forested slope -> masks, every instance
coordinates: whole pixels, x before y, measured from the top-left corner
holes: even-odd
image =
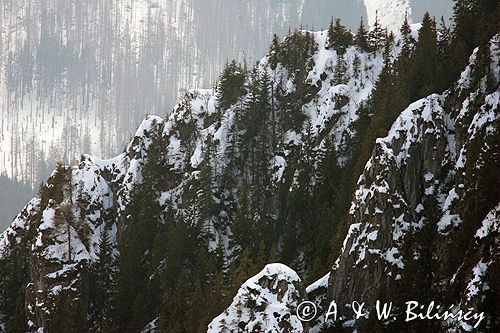
[[[284,40],[274,39],[268,54],[252,68],[233,61],[226,66],[215,89],[188,91],[168,118],[147,117],[121,155],[106,161],[85,154],[75,167],[57,166],[51,177],[0,238],[0,310],[2,329],[8,332],[38,331],[55,332],[140,332],[144,329],[162,332],[204,332],[237,294],[228,313],[249,315],[256,329],[266,324],[268,300],[279,299],[281,309],[292,306],[290,314],[282,313],[275,323],[286,332],[308,331],[294,316],[293,307],[304,294],[304,285],[323,277],[340,256],[330,275],[305,290],[321,299],[358,297],[369,289],[386,296],[385,289],[368,285],[364,268],[383,272],[392,297],[405,297],[399,292],[415,288],[401,271],[406,267],[423,274],[438,273],[449,279],[463,260],[464,264],[451,288],[436,289],[444,299],[459,300],[463,286],[486,280],[469,279],[472,265],[483,263],[492,268],[493,276],[498,263],[492,251],[498,227],[493,216],[498,199],[495,170],[498,165],[498,36],[498,9],[495,1],[469,7],[458,1],[453,31],[437,25],[428,14],[418,26],[405,23],[396,36],[376,24],[371,31],[361,25],[354,37],[338,20],[323,32],[293,31]],[[429,243],[448,259],[457,247],[471,250],[455,260],[408,260],[408,252],[429,250]],[[262,283],[263,296],[254,295],[259,305],[237,301],[247,287]],[[211,329],[227,332],[250,323],[243,317],[212,324]],[[261,281],[273,281],[295,293],[282,300],[279,290]],[[282,262],[295,270],[272,264],[253,279],[247,280],[270,262]],[[488,280],[490,291],[498,293],[493,280]],[[437,287],[439,283],[431,278],[426,286]],[[352,279],[361,283],[346,288]],[[321,329],[312,322],[311,331]]]

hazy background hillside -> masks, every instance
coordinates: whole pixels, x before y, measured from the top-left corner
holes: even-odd
[[[168,113],[186,88],[212,87],[227,59],[237,59],[250,65],[265,54],[273,34],[283,35],[298,25],[317,30],[326,28],[332,16],[341,18],[346,26],[355,31],[362,15],[366,23],[366,10],[362,0],[253,0],[243,1],[221,0],[125,0],[109,1],[91,0],[79,1],[57,0],[8,0],[0,3],[0,175],[0,230],[6,226],[47,176],[54,168],[56,161],[70,162],[78,158],[81,153],[91,153],[106,158],[120,151],[145,115],[152,114],[163,116]],[[450,17],[452,0],[436,1],[411,1],[414,22],[420,20],[425,10],[430,9],[432,15]]]

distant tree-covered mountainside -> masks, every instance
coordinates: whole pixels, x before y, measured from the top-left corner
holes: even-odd
[[[282,37],[293,27],[303,26],[315,29],[327,28],[331,16],[341,17],[348,29],[355,30],[361,17],[367,18],[363,1],[341,0],[281,0],[277,1],[257,0],[242,1],[188,0],[121,0],[117,1],[13,0],[0,4],[0,172],[32,184],[36,189],[60,160],[67,164],[77,160],[81,153],[90,153],[103,157],[115,156],[127,142],[145,115],[167,115],[186,88],[212,87],[228,58],[252,64],[265,53],[268,41],[275,34]],[[444,5],[440,3],[432,5],[440,14]]]
[[[340,20],[333,19],[324,31],[293,30],[283,39],[275,36],[265,57],[254,65],[234,60],[225,65],[214,88],[187,90],[167,119],[148,115],[121,154],[106,160],[84,154],[73,167],[57,164],[53,173],[0,238],[0,329],[9,332],[233,332],[242,331],[323,332],[366,330],[377,332],[460,332],[471,325],[467,320],[423,321],[407,326],[404,319],[378,323],[371,318],[354,322],[342,308],[342,323],[300,322],[295,311],[299,301],[309,299],[320,307],[333,298],[340,301],[388,299],[396,302],[411,299],[428,301],[434,297],[445,304],[484,311],[487,317],[479,328],[485,332],[498,331],[498,249],[499,156],[500,6],[494,1],[457,0],[451,27],[425,13],[421,25],[404,21],[399,32],[388,31],[377,20],[370,30],[363,19],[353,35]]]

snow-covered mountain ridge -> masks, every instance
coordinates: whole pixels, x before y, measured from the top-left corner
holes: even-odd
[[[472,190],[498,165],[498,91],[487,91],[486,78],[474,83],[470,74],[476,70],[474,55],[458,83],[445,93],[432,95],[414,103],[399,115],[387,137],[377,140],[373,154],[359,179],[350,212],[352,221],[339,258],[329,275],[306,289],[297,275],[308,274],[314,253],[312,235],[322,234],[304,223],[307,206],[300,198],[313,198],[311,193],[329,180],[323,168],[345,166],[360,135],[357,125],[387,60],[396,59],[402,44],[400,36],[388,49],[365,52],[352,45],[341,54],[327,44],[327,32],[296,31],[279,44],[281,51],[275,48],[251,70],[231,64],[216,89],[188,91],[168,118],[148,117],[142,123],[122,155],[106,161],[85,154],[78,165],[70,167],[59,166],[42,189],[39,198],[33,199],[0,237],[0,263],[9,273],[14,266],[19,275],[0,275],[1,282],[20,294],[0,294],[0,321],[2,329],[13,323],[7,302],[13,299],[22,302],[28,331],[58,332],[64,316],[82,327],[93,327],[92,314],[98,303],[91,297],[93,284],[100,281],[93,272],[102,262],[104,238],[120,260],[139,258],[117,266],[120,273],[138,263],[145,274],[142,289],[154,290],[158,273],[168,279],[171,254],[155,257],[164,240],[157,238],[163,228],[188,226],[182,240],[207,249],[208,260],[220,259],[223,273],[247,257],[257,258],[261,251],[291,264],[299,274],[281,265],[271,265],[242,285],[230,307],[212,322],[211,330],[222,332],[260,328],[269,323],[269,331],[298,332],[318,332],[321,324],[308,328],[297,320],[293,310],[306,295],[305,290],[320,303],[329,298],[348,303],[353,299],[401,298],[413,280],[407,272],[422,271],[415,268],[431,266],[438,278],[422,284],[445,299],[482,307],[482,297],[492,283],[490,269],[499,266],[495,252],[498,205],[470,213],[469,196],[487,195],[483,202],[486,207],[497,192],[476,193]],[[168,324],[159,304],[134,324],[152,331]],[[498,36],[491,41],[489,67],[498,86]],[[187,256],[183,261],[189,282],[200,263]],[[345,330],[363,329],[367,322],[345,322]],[[449,255],[457,250],[450,239],[468,250],[465,257]],[[450,322],[446,328],[468,327],[466,322]],[[245,275],[246,261],[236,274]],[[215,280],[213,272],[202,276]],[[204,258],[202,250],[192,255]],[[436,247],[432,255],[424,252]]]
[[[253,96],[251,91],[241,96],[225,110],[219,107],[218,93],[215,89],[188,91],[168,118],[149,117],[142,123],[124,153],[111,160],[101,160],[85,154],[78,165],[71,167],[59,167],[53,174],[39,198],[32,201],[1,236],[1,259],[8,260],[18,249],[31,258],[27,263],[31,267],[44,267],[43,271],[32,269],[38,274],[29,276],[28,316],[32,331],[47,326],[55,299],[60,296],[61,287],[79,300],[86,289],[73,289],[62,280],[71,279],[76,283],[84,278],[81,268],[91,265],[98,259],[96,255],[103,232],[109,236],[111,244],[119,244],[130,217],[128,207],[134,198],[134,192],[145,180],[144,172],[151,154],[155,156],[155,166],[161,168],[161,180],[155,179],[156,188],[151,192],[162,209],[173,209],[182,214],[194,214],[208,241],[207,245],[210,250],[222,249],[224,260],[228,266],[241,247],[231,229],[235,216],[228,212],[231,206],[239,204],[234,192],[223,189],[229,168],[228,164],[234,159],[237,136],[236,128],[243,108]],[[295,74],[289,74],[289,69],[279,62],[274,70],[269,63],[272,56],[263,58],[257,67],[258,76],[250,76],[245,84],[248,88],[261,77],[268,76],[270,82],[269,93],[276,96],[272,108],[276,118],[283,118],[287,107],[298,108],[287,101],[302,84],[313,94],[304,99],[300,96],[298,113],[305,117],[293,125],[276,125],[276,148],[263,168],[270,171],[270,189],[284,188],[286,193],[292,191],[296,183],[297,154],[303,151],[306,139],[315,141],[314,146],[320,150],[329,136],[339,152],[339,161],[346,160],[340,153],[344,151],[349,137],[355,134],[351,125],[358,117],[358,109],[369,97],[383,65],[382,54],[359,53],[353,46],[341,57],[347,65],[344,76],[347,80],[337,77],[334,69],[339,60],[336,51],[326,48],[326,32],[297,32],[291,37],[313,41],[315,51],[297,64],[302,66],[309,61],[305,82],[296,81]],[[187,201],[187,189],[204,180],[200,174],[206,172],[207,162],[212,170],[214,203],[223,203],[210,216],[201,215],[199,204]],[[277,223],[283,213],[276,202],[268,213]],[[360,60],[356,74],[352,63],[355,57]],[[243,177],[247,177],[244,170],[236,171]],[[392,54],[397,55],[397,47]]]
[[[442,94],[434,94],[413,103],[399,115],[386,137],[378,139],[372,155],[359,179],[350,210],[351,223],[340,255],[329,273],[307,288],[308,298],[316,303],[319,313],[314,321],[294,325],[286,332],[322,332],[330,328],[334,332],[420,332],[424,326],[427,332],[494,332],[500,319],[495,313],[495,299],[498,295],[498,274],[500,266],[499,246],[500,232],[498,178],[492,177],[499,165],[500,94],[498,89],[492,91],[485,88],[487,77],[482,77],[478,86],[471,86],[471,73],[477,69],[477,48],[456,85]],[[439,307],[451,310],[454,315],[445,320],[431,320],[427,323],[415,325],[399,318],[405,318],[404,303],[412,299],[426,307],[431,300],[439,306],[432,314],[439,313]],[[490,41],[490,58],[488,64],[496,88],[500,81],[500,34]],[[219,323],[221,332],[230,332],[236,325],[223,326],[234,321],[234,303],[211,323]],[[377,301],[394,303],[393,318],[381,323],[374,310]],[[370,313],[367,317],[356,318],[354,312],[343,304],[351,305],[354,300],[365,303],[364,308]],[[330,310],[331,300],[340,307],[334,316],[340,320],[325,322],[325,314]],[[482,206],[471,212],[471,196],[483,196]],[[471,183],[491,182],[496,185],[481,187],[483,192],[477,192]],[[297,320],[297,304],[292,304],[290,324]],[[256,317],[265,313],[240,303],[240,309],[253,310]],[[478,317],[462,317],[468,310],[477,313]],[[245,314],[239,317],[241,322],[247,321]],[[269,322],[264,318],[259,323]]]
[[[499,264],[498,248],[499,234],[498,222],[499,204],[498,190],[486,185],[479,193],[473,188],[483,182],[498,182],[488,176],[498,168],[499,106],[499,91],[486,91],[483,77],[479,87],[471,87],[470,74],[477,65],[477,49],[457,85],[441,95],[434,94],[410,105],[396,120],[387,137],[378,139],[373,154],[360,178],[351,208],[352,223],[344,243],[343,250],[330,275],[328,292],[330,297],[340,302],[359,298],[373,305],[377,299],[397,300],[401,292],[407,293],[408,299],[426,300],[430,298],[440,304],[455,305],[455,311],[473,308],[489,313],[490,327],[498,320],[487,306],[488,291],[495,282]],[[448,332],[471,331],[474,320],[430,323],[429,328]],[[491,58],[488,64],[497,87],[500,77],[499,62],[500,54],[498,34],[490,43]],[[433,277],[415,276],[420,267],[430,267]],[[481,195],[483,204],[471,209],[471,197]],[[357,323],[356,327],[362,328],[373,323]],[[368,296],[361,291],[375,288]],[[415,291],[407,290],[410,284]]]

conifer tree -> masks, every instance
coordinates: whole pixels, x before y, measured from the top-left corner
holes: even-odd
[[[283,249],[283,260],[289,264],[300,264],[295,261],[299,258],[297,252],[299,247],[308,246],[313,243],[313,212],[314,210],[312,198],[312,184],[314,177],[314,169],[316,157],[316,152],[314,149],[314,142],[311,125],[309,122],[306,129],[306,134],[303,142],[298,160],[297,168],[295,172],[294,186],[293,190],[290,194],[289,204],[289,208],[287,212],[286,224],[284,228],[283,235],[284,242]]]
[[[228,292],[229,295],[235,295],[242,283],[257,273],[261,268],[257,267],[254,258],[253,249],[249,247],[243,250],[240,255],[235,262],[231,265],[232,267],[228,280],[229,285]]]
[[[387,34],[385,29],[382,26],[379,20],[378,13],[376,15],[374,24],[372,29],[369,31],[368,36],[368,43],[370,51],[375,52],[379,51],[384,45]]]
[[[235,103],[239,97],[243,94],[244,90],[245,70],[233,60],[233,61],[225,66],[219,79],[219,83],[217,87],[217,96],[219,101],[219,105],[220,109],[225,110],[231,105]]]
[[[406,13],[405,18],[401,27],[400,31],[402,38],[402,43],[401,52],[400,54],[402,57],[409,58],[412,52],[414,47],[415,41],[411,33],[411,29],[408,18],[408,13]]]
[[[281,56],[280,51],[281,53],[281,43],[279,37],[275,34],[274,33],[272,40],[270,49],[269,53],[270,59],[270,66],[272,70],[275,70]]]
[[[105,229],[101,234],[97,253],[98,259],[91,271],[94,282],[94,286],[91,290],[92,294],[91,323],[96,331],[104,331],[104,325],[110,330],[110,324],[113,320],[113,310],[114,304],[110,302],[114,299],[112,294],[116,285],[113,284],[113,278],[115,275],[115,262],[107,230]]]
[[[332,19],[328,31],[328,39],[327,48],[334,48],[340,55],[344,54],[347,48],[352,45],[353,41],[353,37],[350,31],[346,27],[341,24],[341,20],[338,18],[335,19],[335,24],[333,18]]]
[[[237,208],[234,221],[231,229],[234,237],[235,244],[242,248],[246,248],[253,244],[254,240],[252,236],[255,229],[250,208],[250,203],[249,190],[247,185],[243,184],[240,191],[238,208]]]
[[[24,302],[28,268],[27,266],[25,249],[20,248],[16,245],[9,253],[5,253],[0,260],[0,270],[2,274],[0,277],[0,314],[2,321],[5,325],[4,329],[8,332],[23,332],[27,331],[26,323],[27,323],[26,313],[24,309]]]
[[[151,297],[148,274],[152,260],[150,248],[155,238],[156,233],[163,219],[163,210],[157,199],[161,190],[161,185],[163,181],[165,164],[161,152],[165,143],[160,131],[151,138],[152,142],[142,173],[143,178],[142,182],[134,187],[131,192],[131,200],[124,213],[124,222],[126,226],[122,236],[122,241],[120,245],[119,275],[118,280],[120,284],[119,288],[120,292],[117,308],[117,320],[120,324],[119,330],[133,330],[138,328],[152,320],[153,310],[157,305],[158,297]]]
[[[339,84],[344,84],[346,83],[347,69],[347,65],[345,60],[343,56],[339,55],[337,58],[337,62],[334,71],[334,84],[338,85]]]
[[[451,29],[447,26],[445,22],[444,17],[441,17],[440,25],[437,34],[438,39],[437,42],[437,56],[439,60],[436,69],[436,87],[438,90],[438,92],[442,92],[449,87],[454,79],[450,74],[450,70],[449,66],[453,66],[449,63],[451,62],[450,55],[451,51],[450,46],[452,40],[452,36]]]
[[[361,66],[361,60],[358,54],[356,53],[354,56],[352,63],[353,74],[355,79],[359,79],[361,78],[360,74]]]
[[[454,0],[453,14],[454,24],[454,35],[465,43],[465,52],[470,53],[474,47],[476,47],[478,41],[476,35],[479,22],[477,19],[478,17],[478,3],[481,1],[475,0]]]
[[[366,29],[364,25],[363,19],[361,16],[360,24],[355,37],[354,38],[355,43],[362,52],[366,52],[370,50],[368,35],[368,31]]]
[[[198,194],[199,200],[199,205],[201,212],[201,218],[203,222],[211,218],[214,212],[214,204],[213,197],[214,199],[213,184],[215,175],[214,174],[213,164],[212,164],[214,152],[214,143],[211,135],[209,134],[205,142],[205,147],[203,153],[203,161],[200,168],[201,175],[200,180],[200,189]]]
[[[419,31],[419,35],[414,52],[411,58],[412,66],[412,70],[410,74],[411,79],[410,94],[413,99],[417,99],[425,96],[435,91],[436,87],[436,81],[437,59],[438,54],[436,25],[434,20],[427,12],[423,18],[421,27]]]

